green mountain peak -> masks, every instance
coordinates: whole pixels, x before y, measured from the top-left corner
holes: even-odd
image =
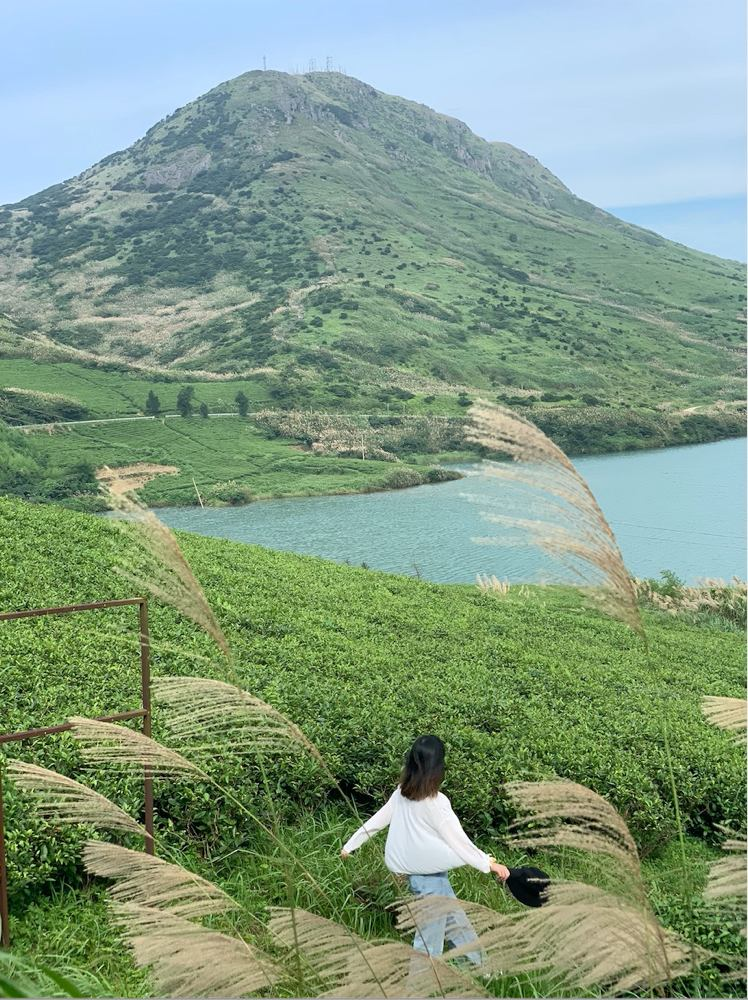
[[[554,399],[588,405],[678,406],[740,399],[744,267],[687,249],[619,220],[576,197],[536,159],[507,143],[483,141],[461,122],[338,73],[290,74],[253,70],[221,85],[154,125],[143,138],[65,182],[0,211],[0,253],[7,262],[0,285],[0,308],[13,322],[0,339],[4,351],[43,350],[79,360],[222,373],[268,370],[288,382],[290,403],[304,404],[303,386],[335,385],[360,394],[390,386],[440,396],[464,393]]]

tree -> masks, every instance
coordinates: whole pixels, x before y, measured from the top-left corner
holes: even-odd
[[[208,418],[209,414],[208,404],[202,401],[199,405],[199,413],[202,418]]]
[[[249,400],[245,393],[240,389],[235,396],[235,400],[240,417],[246,417],[248,412]]]
[[[145,405],[145,413],[155,417],[161,412],[161,406],[159,398],[152,389],[150,390]]]
[[[179,414],[183,417],[188,417],[192,415],[194,407],[193,404],[194,386],[184,386],[179,391],[177,396],[176,407]]]

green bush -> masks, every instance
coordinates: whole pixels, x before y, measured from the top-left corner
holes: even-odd
[[[212,485],[205,498],[209,504],[221,504],[236,505],[249,503],[253,498],[252,492],[249,487],[234,480],[232,480]]]
[[[437,466],[429,469],[426,473],[426,481],[429,483],[437,483],[451,481],[462,478],[461,474],[455,470]]]
[[[390,489],[401,489],[421,485],[424,480],[422,473],[416,469],[404,466],[401,466],[388,476],[384,484],[385,488]]]

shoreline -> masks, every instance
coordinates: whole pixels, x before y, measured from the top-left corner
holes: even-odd
[[[271,477],[256,476],[250,464],[241,463],[232,473],[215,470],[204,462],[195,493],[183,483],[173,491],[164,484],[163,492],[156,484],[159,476],[135,492],[150,508],[207,506],[211,508],[242,506],[258,501],[325,496],[344,496],[404,489],[437,483],[447,477],[448,465],[480,462],[482,457],[476,450],[464,449],[430,453],[411,452],[403,462],[379,463],[379,468],[355,467],[350,456],[327,456],[334,459],[324,470],[310,461],[300,478],[293,470],[280,468]],[[715,420],[690,429],[697,440],[684,440],[683,425],[660,424],[657,436],[650,433],[635,436],[631,427],[600,425],[590,428],[597,440],[585,441],[578,427],[548,427],[546,420],[538,419],[537,423],[565,452],[571,460],[652,452],[746,438],[746,429],[742,414],[732,411],[723,422]],[[200,458],[199,448],[209,449],[209,442],[204,435],[182,454],[167,447],[159,447],[158,460],[175,468],[189,466]],[[59,497],[52,501],[71,509],[98,513],[109,508],[94,492],[83,492]],[[218,497],[210,494],[224,484],[238,486],[236,496]],[[314,452],[301,445],[284,441],[285,449],[312,457]],[[258,454],[271,453],[278,441],[268,438],[266,447],[260,441]],[[138,465],[140,448],[132,448],[128,464]],[[41,490],[37,495],[26,495],[31,500],[44,503],[47,498]],[[35,436],[35,432],[8,425],[8,429]],[[142,461],[153,462],[153,455],[144,456]],[[110,464],[102,454],[98,463]],[[49,425],[38,424],[37,434]],[[255,483],[259,492],[252,493]]]
[[[206,509],[215,510],[249,506],[254,503],[278,500],[299,500],[320,497],[365,495],[374,493],[397,492],[407,489],[417,489],[423,486],[434,486],[451,480],[445,479],[397,487],[387,486],[373,486],[363,489],[338,490],[329,492],[296,493],[292,494],[279,493],[259,495],[250,500],[239,503],[213,503],[204,505]],[[589,451],[567,453],[572,462],[580,458],[600,458],[661,452],[668,450],[703,446],[730,440],[748,440],[748,434],[715,437],[709,440],[698,442],[682,442],[651,447],[636,447],[617,450]],[[433,468],[449,470],[449,466],[454,463],[459,465],[478,464],[483,460],[477,453],[465,452],[446,453]],[[149,508],[156,510],[164,508],[177,509],[189,509],[201,507],[201,503],[175,504],[155,501],[148,504]],[[422,467],[401,463],[408,469]],[[465,478],[464,474],[459,473],[451,479]]]
[[[215,511],[248,507],[258,503],[263,504],[279,501],[309,500],[319,498],[363,496],[372,494],[395,493],[419,489],[423,486],[437,486],[470,477],[471,472],[463,472],[454,466],[480,465],[482,458],[458,452],[453,458],[446,458],[442,468],[456,474],[453,477],[436,482],[428,482],[396,488],[387,487],[320,493],[309,493],[270,495],[257,496],[252,500],[244,503],[228,504],[206,504],[204,510]],[[698,448],[727,441],[746,440],[746,435],[693,444],[674,445],[658,448],[641,448],[618,452],[590,453],[570,457],[574,460],[578,459],[598,459],[631,456],[638,456],[688,448]],[[156,512],[163,509],[178,511],[191,511],[200,508],[199,503],[188,504],[154,503],[148,508]],[[111,513],[111,511],[103,511],[100,513]]]

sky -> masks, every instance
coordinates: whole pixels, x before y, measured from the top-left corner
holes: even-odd
[[[508,141],[537,157],[579,196],[677,240],[721,255],[745,259],[745,15],[742,0],[473,0],[157,0],[5,0],[0,7],[0,31],[5,41],[0,73],[0,203],[15,201],[74,175],[115,150],[126,147],[160,119],[226,79],[263,66],[292,73],[330,64],[387,92],[407,97],[459,118],[485,139]]]

